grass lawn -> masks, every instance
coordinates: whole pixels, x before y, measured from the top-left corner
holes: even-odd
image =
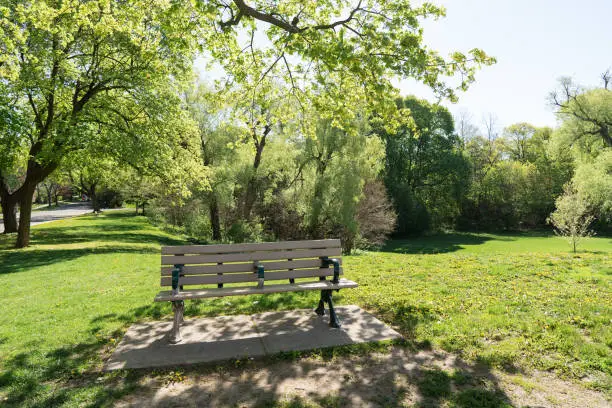
[[[407,349],[440,349],[456,353],[465,359],[514,373],[532,369],[547,370],[588,387],[609,392],[612,375],[612,291],[612,239],[600,237],[585,241],[579,254],[568,253],[569,247],[561,238],[538,235],[450,234],[403,241],[392,241],[384,250],[349,256],[345,262],[346,277],[360,282],[360,288],[335,294],[338,304],[358,304],[397,329],[407,338]],[[177,376],[173,370],[99,372],[102,362],[130,324],[138,320],[170,318],[170,305],[151,302],[159,287],[159,246],[184,243],[181,238],[164,233],[130,211],[83,217],[34,226],[31,247],[25,250],[10,249],[14,237],[0,236],[0,296],[3,306],[0,316],[0,406],[96,406],[112,404],[115,399],[139,390],[145,376]],[[248,313],[315,306],[318,296],[315,292],[186,302],[186,316]],[[425,394],[466,380],[458,373],[431,372],[422,381]],[[446,394],[442,398],[451,405],[471,396],[464,393],[455,398]]]

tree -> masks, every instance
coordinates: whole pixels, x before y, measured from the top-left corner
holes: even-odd
[[[555,227],[558,234],[566,238],[572,247],[574,253],[576,252],[578,244],[585,238],[590,236],[594,233],[590,230],[590,226],[595,219],[589,212],[588,204],[578,193],[573,185],[570,182],[566,187],[564,194],[559,197],[556,201],[556,210],[550,215],[549,222]]]
[[[554,199],[562,193],[564,185],[570,180],[573,170],[573,160],[567,149],[555,151],[551,128],[537,128],[527,123],[518,123],[504,129],[502,138],[497,138],[491,141],[482,137],[473,138],[465,144],[464,151],[471,165],[471,178],[469,192],[462,204],[460,223],[462,227],[473,228],[521,228],[545,225],[547,217],[554,209]]]
[[[176,132],[160,131],[168,121],[168,116],[177,113],[171,106],[177,102],[174,88],[189,70],[196,45],[188,7],[177,7],[167,2],[157,1],[149,2],[95,1],[84,3],[77,1],[60,2],[39,0],[27,4],[10,0],[3,10],[3,25],[19,28],[19,34],[8,41],[3,31],[0,46],[10,54],[2,57],[11,68],[3,79],[3,93],[11,100],[10,109],[21,107],[21,121],[30,124],[15,134],[16,143],[25,145],[27,153],[26,175],[21,186],[9,195],[9,204],[20,202],[20,217],[17,247],[28,246],[32,199],[36,186],[58,168],[64,156],[87,147],[92,141],[101,142],[100,138],[106,138],[103,144],[117,156],[136,158],[152,153],[160,163],[164,155],[157,153],[172,144],[161,140],[178,136]]]
[[[465,89],[474,79],[475,70],[480,66],[494,63],[494,59],[478,49],[472,49],[467,55],[454,51],[447,60],[424,45],[420,23],[422,19],[442,17],[445,13],[444,9],[429,3],[414,6],[407,0],[390,2],[373,0],[341,0],[333,2],[306,2],[291,0],[274,2],[255,0],[248,4],[243,0],[236,0],[226,3],[207,3],[203,6],[220,28],[206,37],[211,47],[212,58],[219,62],[235,82],[254,77],[245,93],[248,98],[257,93],[262,79],[268,75],[273,75],[276,81],[286,84],[286,96],[305,107],[312,98],[318,98],[316,109],[324,117],[332,117],[340,127],[350,126],[354,116],[353,107],[356,101],[368,102],[368,109],[384,116],[388,121],[388,126],[398,125],[400,118],[393,100],[397,94],[391,83],[392,76],[411,77],[423,82],[443,97],[455,100],[457,89]],[[461,73],[458,83],[449,86],[447,79]],[[262,33],[269,39],[265,44],[256,44]],[[240,38],[237,33],[247,34]]]
[[[40,184],[46,196],[46,201],[49,208],[51,208],[54,202],[58,206],[59,194],[60,196],[62,186],[61,181],[57,176],[57,174],[53,174],[53,175],[47,178],[42,182]]]
[[[465,110],[461,110],[459,114],[455,119],[456,128],[458,136],[465,142],[475,137],[479,134],[479,130],[477,126],[473,124],[472,120],[472,116],[469,112]]]
[[[19,187],[19,180],[18,173],[24,173],[21,169],[25,166],[24,159],[24,143],[19,137],[25,126],[22,113],[23,106],[15,100],[13,96],[9,94],[7,84],[0,80],[0,203],[3,215],[4,233],[12,233],[17,232],[17,224],[16,207],[17,203],[13,196],[14,191]],[[0,73],[3,67],[0,63]]]
[[[561,78],[560,83],[560,90],[551,93],[551,100],[553,105],[557,110],[557,114],[563,122],[561,131],[567,135],[570,144],[580,143],[584,150],[597,151],[601,145],[608,148],[612,147],[612,90],[608,89],[609,75],[603,74],[604,87],[587,90],[573,83],[572,78]]]
[[[120,167],[118,163],[108,157],[96,156],[86,151],[81,151],[73,154],[65,160],[65,166],[67,175],[73,187],[77,190],[80,195],[86,195],[90,201],[94,213],[101,212],[101,206],[98,198],[98,194],[102,185],[107,184],[113,179],[117,179],[120,173]]]
[[[573,156],[575,171],[572,181],[572,185],[580,199],[586,202],[598,221],[598,227],[603,227],[612,220],[612,203],[610,199],[612,192],[612,92],[609,88],[610,75],[608,71],[602,75],[603,87],[588,89],[575,85],[568,77],[561,80],[561,90],[551,95],[552,102],[557,108],[557,114],[561,121],[561,126],[554,133],[555,148],[557,152],[570,151]]]
[[[313,183],[313,188],[310,199],[310,208],[307,216],[308,224],[307,229],[313,238],[322,238],[334,220],[329,218],[328,206],[330,205],[330,191],[335,188],[334,183],[338,183],[332,168],[334,160],[338,161],[340,156],[347,153],[346,149],[351,140],[343,130],[333,126],[330,120],[320,120],[317,125],[316,138],[305,139],[304,149],[300,158],[300,168],[309,165],[314,170]],[[365,142],[366,131],[364,127],[358,136],[360,140],[356,143]]]
[[[109,185],[113,189],[120,192],[122,198],[127,202],[135,204],[135,211],[138,216],[140,210],[140,215],[146,215],[146,206],[149,205],[150,201],[158,197],[163,190],[162,183],[159,177],[140,175],[136,170],[129,168],[124,168],[119,175],[116,173]]]
[[[211,188],[199,192],[199,196],[203,198],[208,207],[209,221],[212,232],[212,240],[217,241],[222,241],[222,231],[221,208],[228,199],[230,186],[232,179],[230,167],[238,167],[235,145],[240,142],[240,136],[244,134],[231,119],[231,113],[229,107],[219,103],[220,96],[219,92],[199,83],[194,89],[188,92],[185,97],[187,108],[192,118],[197,124],[201,148],[202,163],[210,170],[209,182]]]
[[[456,217],[459,213],[459,204],[467,189],[468,164],[461,153],[462,142],[455,133],[453,118],[447,109],[413,97],[409,97],[396,103],[409,112],[413,122],[413,126],[404,126],[392,134],[383,130],[378,131],[384,139],[386,148],[385,183],[393,202],[398,216],[396,233],[401,236],[445,226],[452,226]]]
[[[516,160],[523,163],[528,161],[528,145],[536,131],[535,127],[527,123],[517,123],[504,129],[504,134],[510,155],[511,159]]]
[[[482,116],[482,123],[484,127],[486,139],[491,143],[496,140],[499,135],[499,130],[498,119],[496,115],[492,113],[488,113]]]
[[[589,205],[589,207],[600,223],[612,223],[612,149],[607,149],[591,162],[578,162],[572,182],[577,194]]]

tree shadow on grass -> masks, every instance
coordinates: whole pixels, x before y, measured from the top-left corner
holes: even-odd
[[[95,254],[130,253],[159,253],[156,245],[175,245],[184,244],[184,241],[159,233],[145,231],[141,219],[131,214],[119,213],[113,213],[102,218],[90,217],[94,221],[90,225],[80,226],[48,226],[32,229],[31,244],[39,247],[32,249],[16,250],[12,249],[13,242],[12,237],[4,237],[0,242],[0,274],[4,274],[24,271],[28,269],[71,260],[84,256]],[[51,246],[65,245],[76,244],[76,248],[56,249]],[[78,244],[96,243],[96,245],[83,248]],[[121,218],[121,224],[111,220]],[[1,249],[11,249],[6,252]]]
[[[494,238],[480,234],[462,233],[450,233],[409,239],[393,240],[388,242],[381,250],[381,252],[388,252],[404,254],[433,254],[453,252],[463,249],[463,245],[480,245]],[[508,237],[504,240],[514,240],[512,237]]]
[[[91,227],[58,227],[51,230],[40,231],[33,235],[31,242],[34,245],[55,245],[94,242],[101,242],[142,243],[146,244],[157,243],[161,245],[178,245],[185,244],[185,241],[167,236],[143,232],[133,232],[135,229],[125,230],[110,228]]]
[[[110,406],[113,401],[140,388],[139,381],[149,372],[141,371],[119,371],[108,373],[100,371],[103,361],[111,352],[123,335],[125,328],[135,322],[152,318],[158,319],[167,314],[170,309],[167,304],[154,303],[135,308],[124,314],[111,313],[95,317],[90,321],[88,341],[58,347],[49,351],[40,351],[44,346],[41,341],[25,344],[26,351],[4,359],[1,363],[2,371],[0,375],[0,394],[5,396],[2,406],[13,407],[29,406],[34,407],[50,407],[61,406],[65,404],[89,407]],[[110,334],[100,335],[101,331],[109,322],[121,327]]]
[[[56,226],[45,228],[32,230],[31,243],[35,245],[51,245],[66,244],[88,242],[111,242],[134,243],[157,243],[161,245],[176,245],[185,244],[184,240],[171,237],[160,232],[148,231],[143,229],[151,229],[150,225],[143,223],[142,218],[138,218],[132,214],[119,213],[115,213],[101,218],[90,217],[93,222],[88,225],[64,226]],[[120,223],[112,222],[120,219]]]
[[[91,242],[136,243],[144,244],[177,245],[186,244],[185,240],[175,238],[154,230],[143,217],[139,217],[130,213],[115,212],[102,216],[85,216],[78,219],[82,221],[92,221],[85,225],[45,224],[39,228],[35,227],[31,229],[30,245],[54,245],[75,244]],[[0,249],[13,249],[16,234],[0,235]]]
[[[14,273],[23,272],[36,267],[52,265],[53,264],[73,260],[84,256],[100,254],[137,253],[137,254],[152,253],[158,253],[158,250],[151,248],[135,246],[106,246],[97,248],[59,249],[31,250],[0,253],[0,275]]]
[[[139,375],[135,376],[128,373],[120,373],[120,381],[111,376],[105,376],[98,371],[91,370],[92,364],[99,359],[100,352],[108,343],[104,340],[90,342],[60,347],[45,353],[35,350],[18,354],[2,361],[3,372],[0,376],[0,390],[5,396],[2,406],[11,407],[18,407],[25,406],[45,408],[59,406],[66,404],[93,407],[103,406],[137,388]],[[80,402],[84,397],[88,403]]]

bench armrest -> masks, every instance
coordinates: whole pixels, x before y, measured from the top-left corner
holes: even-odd
[[[332,283],[336,284],[340,281],[339,280],[340,267],[338,259],[333,258],[331,259],[326,256],[322,257],[321,256],[322,266],[323,267],[327,267],[332,264],[333,264],[334,268],[334,273],[332,281]]]

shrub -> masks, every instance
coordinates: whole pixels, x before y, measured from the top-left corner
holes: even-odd
[[[359,203],[356,216],[359,227],[359,235],[356,244],[357,247],[366,248],[382,246],[394,229],[396,224],[397,216],[389,199],[384,184],[380,181],[374,181],[366,184],[363,191],[363,196]]]

